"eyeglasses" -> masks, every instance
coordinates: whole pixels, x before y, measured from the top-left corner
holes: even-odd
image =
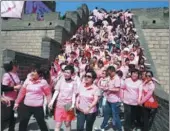
[[[91,78],[93,77],[89,75],[85,75],[86,78]]]

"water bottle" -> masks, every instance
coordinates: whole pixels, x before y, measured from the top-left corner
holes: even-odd
[[[14,118],[17,118],[18,117],[18,113],[17,110],[14,110]]]

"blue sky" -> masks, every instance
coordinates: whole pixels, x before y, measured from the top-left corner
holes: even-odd
[[[56,4],[56,10],[57,12],[61,12],[61,15],[65,14],[66,11],[72,11],[77,9],[77,7],[81,6],[82,3],[86,3],[87,4],[89,9],[91,10],[95,8],[96,6],[100,8],[105,8],[106,10],[117,9],[123,9],[140,8],[146,8],[163,7],[168,7],[169,5],[168,0],[167,2],[165,1],[154,1],[150,2],[146,1],[136,2],[138,1],[130,2],[131,1],[127,2],[120,2],[112,1],[114,2],[109,1],[103,2],[100,1],[100,2],[95,1],[91,2],[87,1],[89,2],[83,2],[79,1],[71,2],[57,1]]]

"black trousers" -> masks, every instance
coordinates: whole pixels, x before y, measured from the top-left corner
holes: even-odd
[[[124,116],[125,120],[124,127],[125,131],[132,131],[132,130],[134,126],[136,127],[140,127],[142,126],[141,117],[142,111],[142,107],[138,106],[135,106],[124,104]]]
[[[142,108],[143,114],[143,120],[144,122],[142,131],[149,131],[151,127],[155,116],[157,111],[157,109],[149,109],[144,107]]]
[[[36,119],[38,124],[41,131],[48,131],[48,129],[46,123],[44,119],[44,114],[43,107],[32,107],[24,105],[23,104],[22,111],[21,109],[19,116],[20,114],[20,118],[19,131],[27,131],[27,128],[29,120],[32,115],[34,115],[35,119]]]
[[[94,113],[89,114],[85,114],[79,111],[77,111],[77,131],[84,131],[84,125],[86,121],[86,131],[92,131],[93,129],[93,125],[95,121],[97,113],[96,112]]]
[[[8,108],[6,104],[1,104],[1,131],[3,131],[4,130],[6,125],[4,125],[9,123],[9,127],[8,131],[15,131],[15,127],[16,119],[14,117],[14,110],[13,109],[14,105],[14,101],[12,101],[11,100],[10,105]]]

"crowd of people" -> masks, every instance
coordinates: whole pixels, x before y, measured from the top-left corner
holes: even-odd
[[[10,112],[10,116],[9,131],[14,131],[16,118],[14,116],[15,112],[23,102],[23,107],[19,114],[20,118],[19,131],[26,131],[30,117],[33,115],[37,121],[41,131],[48,131],[44,116],[44,105],[46,105],[52,110],[54,110],[54,119],[56,124],[55,131],[59,131],[64,122],[67,131],[71,131],[71,122],[77,118],[77,131],[82,131],[86,128],[86,131],[92,131],[94,127],[93,126],[97,116],[103,117],[103,121],[98,129],[103,131],[107,128],[110,119],[112,122],[112,126],[119,131],[131,131],[139,128],[143,131],[148,131],[151,126],[153,113],[158,108],[158,104],[154,96],[155,83],[159,83],[154,77],[152,72],[149,67],[149,63],[146,63],[146,59],[143,53],[144,49],[140,47],[139,37],[136,32],[132,17],[134,15],[129,11],[122,11],[124,10],[106,12],[105,10],[96,8],[89,17],[88,24],[80,27],[72,38],[63,45],[60,53],[52,64],[50,70],[45,72],[40,67],[35,67],[28,75],[24,83],[21,83],[17,74],[18,64],[14,61],[4,64],[4,68],[6,72],[3,76],[1,87],[2,92],[1,101],[4,107],[9,108]],[[124,125],[120,118],[120,107],[123,103],[124,109]],[[1,112],[2,123],[6,119]]]

